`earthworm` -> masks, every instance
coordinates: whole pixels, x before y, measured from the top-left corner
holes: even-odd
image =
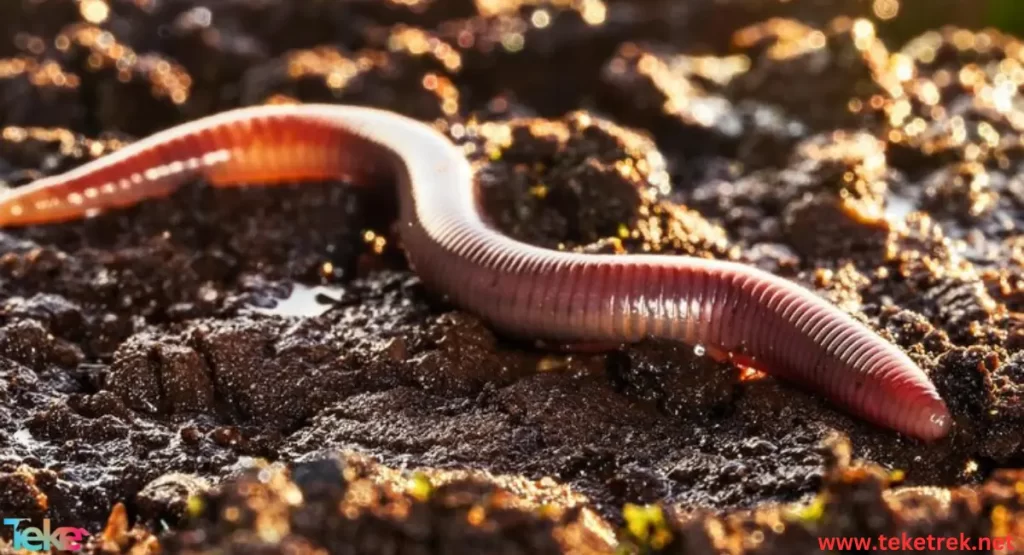
[[[721,357],[725,353],[783,379],[816,391],[845,409],[873,423],[928,442],[947,435],[952,419],[930,379],[905,353],[829,302],[791,281],[741,263],[670,255],[603,255],[555,251],[523,243],[502,234],[485,221],[471,167],[461,150],[435,128],[404,116],[365,107],[308,104],[264,106],[237,109],[167,129],[72,170],[10,191],[0,202],[0,226],[18,226],[72,220],[168,194],[183,183],[200,178],[217,187],[334,179],[358,185],[385,179],[398,184],[399,236],[409,262],[426,286],[510,336],[581,346],[631,343],[650,337],[680,341]]]

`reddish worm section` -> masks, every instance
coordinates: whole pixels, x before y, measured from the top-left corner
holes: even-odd
[[[166,130],[62,175],[48,177],[9,193],[0,203],[0,226],[30,225],[81,218],[108,209],[166,195],[185,182],[201,177],[214,185],[267,184],[316,179],[341,179],[355,184],[387,178],[398,183],[401,238],[411,265],[429,287],[509,335],[572,344],[625,343],[651,336],[682,341],[715,354],[732,353],[766,371],[819,392],[846,409],[870,421],[922,440],[934,440],[947,435],[951,421],[946,407],[926,375],[902,351],[820,297],[787,280],[741,264],[677,256],[645,255],[587,255],[552,251],[518,242],[494,230],[483,220],[470,166],[460,151],[431,126],[395,114],[367,108],[326,105],[252,107],[231,111]]]

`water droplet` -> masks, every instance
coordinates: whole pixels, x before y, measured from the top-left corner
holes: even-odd
[[[699,344],[698,344],[694,346],[694,352],[697,356],[701,357],[705,355],[706,353],[706,349],[703,345]]]
[[[275,315],[289,317],[315,317],[324,313],[332,307],[331,301],[335,301],[343,295],[343,289],[337,286],[329,285],[321,285],[311,286],[295,283],[290,295],[284,299],[276,299],[276,305],[272,308],[265,308],[253,306],[247,307],[251,311],[269,315]]]

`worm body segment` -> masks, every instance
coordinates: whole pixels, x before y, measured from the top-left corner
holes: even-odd
[[[650,336],[676,340],[720,352],[741,354],[774,375],[808,387],[867,420],[922,440],[935,440],[948,434],[951,416],[928,377],[905,353],[820,297],[790,281],[739,263],[666,255],[592,255],[553,251],[512,240],[483,221],[470,165],[455,145],[432,127],[400,115],[368,108],[326,105],[244,107],[166,130],[63,174],[44,178],[9,193],[0,203],[0,226],[18,226],[70,220],[170,193],[181,184],[200,177],[217,186],[268,184],[316,179],[340,179],[357,184],[387,178],[397,183],[401,239],[410,263],[426,285],[508,335],[566,343],[631,343]]]

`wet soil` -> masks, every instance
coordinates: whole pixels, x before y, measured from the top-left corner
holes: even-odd
[[[819,536],[1024,535],[1024,436],[1024,187],[1019,168],[1024,139],[1024,44],[1003,34],[946,27],[881,40],[879,29],[906,29],[905,23],[858,20],[862,4],[832,1],[801,9],[772,2],[471,2],[467,0],[300,2],[281,0],[45,0],[0,3],[0,119],[0,179],[13,187],[75,166],[169,125],[238,105],[315,101],[379,106],[435,123],[470,153],[491,221],[512,237],[545,247],[590,252],[652,252],[736,260],[771,270],[817,291],[907,351],[934,380],[956,419],[951,437],[929,446],[865,424],[793,385],[716,363],[688,346],[650,340],[612,353],[556,353],[506,339],[432,295],[408,268],[392,231],[391,184],[296,183],[287,187],[216,190],[195,182],[167,198],[79,222],[0,232],[0,515],[89,529],[91,552],[586,553],[796,553],[817,551]],[[2,529],[0,552],[9,551],[10,529]]]

